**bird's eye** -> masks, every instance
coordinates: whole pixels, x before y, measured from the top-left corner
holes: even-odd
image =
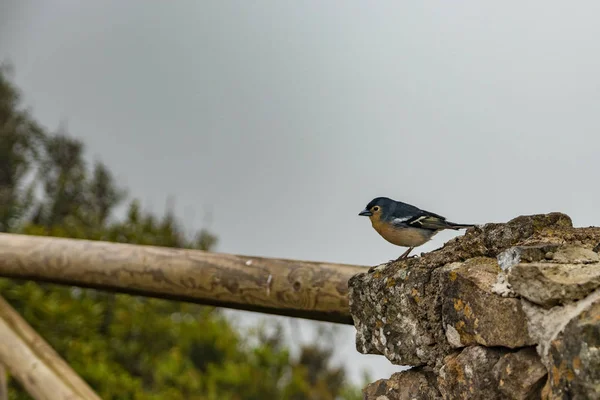
[[[380,207],[378,206],[374,206],[372,210],[375,212],[379,211]]]

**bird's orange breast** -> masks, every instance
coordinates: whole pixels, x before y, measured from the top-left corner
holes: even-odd
[[[407,247],[417,247],[427,242],[435,233],[423,229],[413,228],[399,228],[378,219],[373,218],[371,220],[373,228],[387,241],[398,246]]]

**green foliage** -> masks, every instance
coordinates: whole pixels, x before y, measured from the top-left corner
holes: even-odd
[[[11,70],[6,66],[0,65],[0,231],[7,231],[15,226],[18,222],[31,208],[33,204],[33,188],[25,182],[25,177],[33,172],[34,162],[37,158],[43,135],[42,130],[30,116],[28,111],[20,108],[20,94],[16,87],[9,81]]]
[[[281,327],[277,325],[257,327],[247,331],[237,331],[219,309],[191,304],[70,287],[0,279],[0,292],[103,399],[199,399],[206,400],[229,399],[358,399],[362,397],[358,388],[346,384],[344,370],[330,366],[333,341],[323,340],[328,346],[304,345],[298,358],[292,358],[283,340]],[[19,93],[9,80],[9,70],[4,66],[0,72],[0,231],[206,250],[211,250],[216,242],[216,237],[203,229],[192,236],[187,235],[171,209],[162,217],[143,211],[137,199],[130,201],[126,215],[121,221],[114,218],[114,210],[125,198],[125,191],[116,184],[108,168],[97,161],[90,170],[85,161],[83,143],[63,133],[51,134],[41,129],[28,112],[19,108]],[[31,398],[11,378],[9,398],[14,400]],[[33,196],[35,189],[42,194]]]

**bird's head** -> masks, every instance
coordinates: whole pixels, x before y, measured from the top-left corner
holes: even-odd
[[[377,197],[369,202],[365,208],[357,215],[362,216],[368,216],[372,220],[380,220],[381,218],[389,213],[395,201],[385,197]]]

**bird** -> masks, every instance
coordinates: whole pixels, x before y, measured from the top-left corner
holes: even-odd
[[[415,206],[385,197],[377,197],[370,201],[365,208],[357,215],[369,217],[373,228],[386,240],[395,245],[408,248],[398,259],[390,261],[397,261],[408,258],[408,256],[413,249],[426,243],[435,235],[442,230],[450,229],[454,230],[465,229],[476,225],[470,224],[459,224],[448,221],[442,216],[419,208]]]

